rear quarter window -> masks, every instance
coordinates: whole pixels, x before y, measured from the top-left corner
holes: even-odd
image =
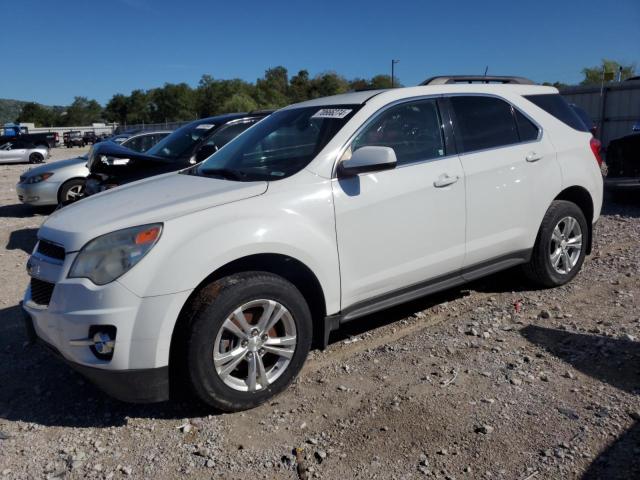
[[[589,130],[564,98],[559,94],[538,94],[536,95],[528,95],[524,97],[556,118],[567,125],[576,130],[584,132],[588,132]]]

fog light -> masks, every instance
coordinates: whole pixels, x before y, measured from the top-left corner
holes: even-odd
[[[101,360],[110,360],[112,359],[115,346],[116,332],[117,331],[115,326],[107,325],[95,325],[90,327],[88,338],[70,340],[69,345],[78,347],[82,346],[86,347],[88,346],[94,355]]]
[[[115,343],[108,334],[101,332],[97,332],[93,337],[93,341],[94,347],[99,354],[104,355],[112,354]]]

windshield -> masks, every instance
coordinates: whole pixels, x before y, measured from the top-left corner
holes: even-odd
[[[184,155],[191,150],[191,148],[213,129],[217,126],[211,123],[202,125],[202,123],[197,125],[189,124],[173,132],[147,151],[148,154],[162,157],[170,159],[178,158]]]
[[[357,111],[360,105],[347,105],[345,106],[317,106],[282,110],[274,113],[237,137],[220,150],[193,169],[189,173],[204,176],[217,176],[239,181],[278,180],[292,175],[308,165],[312,160]]]

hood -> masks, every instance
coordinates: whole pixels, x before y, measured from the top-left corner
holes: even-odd
[[[87,158],[79,157],[67,159],[44,164],[37,167],[26,170],[22,176],[27,177],[57,170],[61,168],[79,166],[87,163]]]
[[[148,162],[160,162],[165,163],[170,162],[170,160],[140,152],[137,152],[127,148],[113,141],[106,141],[96,144],[93,148],[89,157],[89,168],[92,172],[96,169],[102,168],[104,164],[97,160],[102,156],[121,158],[126,158]]]
[[[129,184],[86,198],[54,212],[44,223],[38,232],[38,236],[63,245],[67,252],[79,250],[86,242],[100,235],[124,228],[158,222],[162,222],[198,211],[260,195],[266,192],[268,184],[266,181],[252,182],[239,182],[174,173],[169,173]]]

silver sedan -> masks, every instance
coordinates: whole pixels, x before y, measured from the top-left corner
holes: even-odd
[[[85,178],[89,175],[89,171],[86,166],[90,153],[79,157],[55,162],[31,169],[24,173],[16,186],[18,197],[21,202],[34,206],[56,205],[60,203],[77,200],[83,194]],[[130,135],[123,141],[121,145],[135,151],[144,152],[172,132],[164,129],[163,131],[145,131],[134,135]]]
[[[86,166],[88,160],[87,155],[74,158],[58,161],[31,169],[22,174],[16,188],[19,200],[24,203],[34,206],[56,205],[61,202],[73,200],[82,194],[85,179],[89,172]]]
[[[42,163],[45,159],[49,157],[49,152],[48,148],[34,146],[20,140],[16,140],[0,145],[0,163]]]

